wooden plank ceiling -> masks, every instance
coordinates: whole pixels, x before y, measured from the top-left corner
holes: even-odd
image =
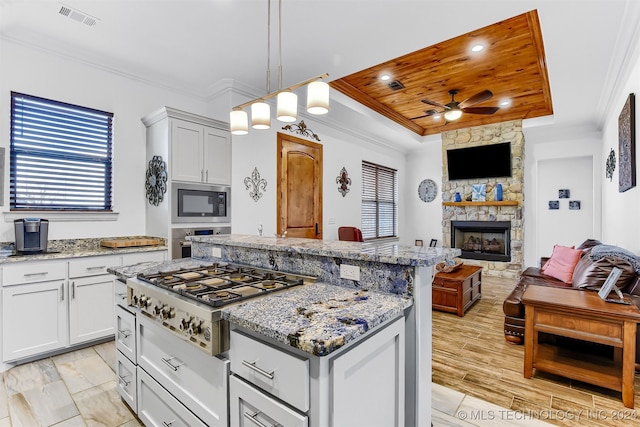
[[[375,111],[420,135],[436,134],[446,131],[506,121],[553,115],[553,109],[542,38],[537,11],[534,10],[417,51],[335,80],[330,83],[332,87]],[[447,122],[442,114],[426,113],[430,110],[445,111],[444,106],[452,101],[449,90],[458,90],[455,101],[461,102],[485,90],[493,92],[491,98],[475,104],[471,107],[500,107],[498,111],[489,115],[465,113],[457,121]],[[479,43],[485,47],[481,52],[472,52],[471,47]],[[405,87],[395,90],[390,87],[398,82]],[[383,81],[379,78],[384,74],[388,74],[391,80]],[[511,104],[505,107],[499,104],[504,100],[510,100]],[[442,106],[425,103],[424,98]]]

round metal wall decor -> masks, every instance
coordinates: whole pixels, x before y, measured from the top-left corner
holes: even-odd
[[[613,149],[611,149],[610,153],[606,161],[606,177],[610,179],[610,181],[612,180],[613,172],[615,171],[616,165],[616,158],[615,153]]]
[[[152,160],[150,160],[147,168],[145,184],[147,198],[150,204],[157,206],[162,202],[167,189],[167,181],[166,162],[163,161],[161,156],[153,156]]]

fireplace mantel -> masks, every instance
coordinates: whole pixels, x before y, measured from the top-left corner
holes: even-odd
[[[469,202],[465,201],[459,202],[443,202],[442,205],[445,206],[518,206],[519,201],[483,201],[485,202],[479,201],[476,202],[472,201]]]

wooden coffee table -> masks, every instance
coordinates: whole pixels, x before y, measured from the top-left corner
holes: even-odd
[[[466,311],[475,302],[481,298],[481,278],[482,266],[477,266],[464,264],[459,268],[449,273],[439,272],[435,275],[432,285],[432,308],[437,310],[455,313],[459,316],[463,316]]]
[[[529,285],[523,295],[522,300],[525,305],[525,339],[524,378],[531,378],[535,369],[552,373],[621,392],[623,404],[629,408],[634,408],[634,378],[636,335],[637,324],[640,320],[640,311],[633,303],[626,305],[604,302],[596,292],[543,286]],[[537,335],[541,332],[611,346],[614,350],[613,359],[572,352],[567,349],[539,342]]]

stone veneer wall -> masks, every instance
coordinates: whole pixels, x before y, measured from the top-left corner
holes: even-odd
[[[442,183],[442,201],[447,202],[453,201],[455,192],[460,192],[463,201],[471,195],[473,184],[485,183],[487,187],[487,202],[494,201],[494,187],[497,182],[503,185],[503,201],[518,201],[518,206],[479,205],[475,206],[443,206],[443,246],[451,248],[451,221],[511,221],[511,262],[475,260],[463,260],[467,263],[484,266],[483,273],[487,275],[514,278],[518,278],[524,267],[523,245],[524,233],[523,235],[524,218],[523,214],[524,140],[521,121],[510,121],[496,124],[456,130],[442,133],[443,176]],[[512,176],[507,178],[494,178],[448,181],[446,150],[482,145],[496,144],[502,142],[511,142],[512,164]]]

